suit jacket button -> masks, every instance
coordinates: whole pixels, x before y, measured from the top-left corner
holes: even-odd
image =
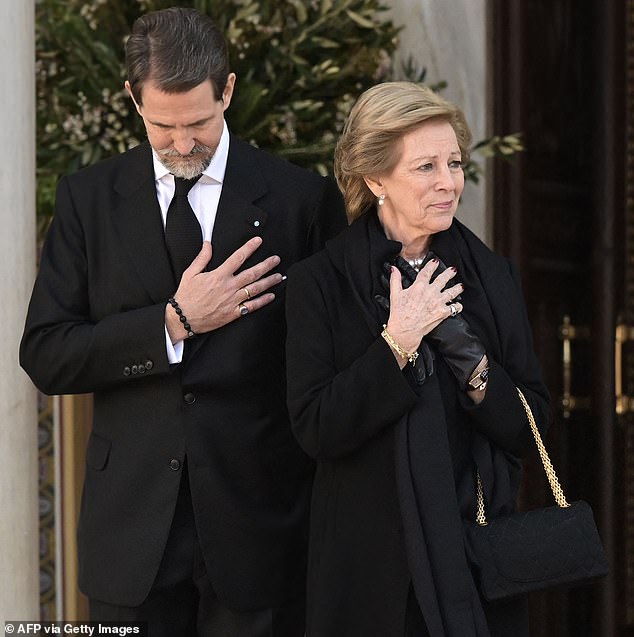
[[[138,372],[138,367],[137,365],[133,365],[131,368],[132,375],[133,374],[137,374]]]
[[[141,365],[138,365],[138,373],[143,374],[146,372],[146,369],[144,365],[143,364],[139,364]]]
[[[170,469],[174,471],[178,471],[180,469],[181,465],[181,464],[179,460],[174,458],[170,460],[169,465]]]
[[[125,366],[123,370],[123,375],[125,376],[129,376],[131,372],[131,370],[129,366]]]
[[[148,372],[149,371],[153,368],[153,361],[149,360],[145,362],[145,368]]]
[[[183,398],[186,404],[190,405],[194,403],[196,399],[195,395],[193,393],[189,392],[185,394],[184,394]]]

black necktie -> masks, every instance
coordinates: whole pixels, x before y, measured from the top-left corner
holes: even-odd
[[[177,177],[174,178],[175,184],[175,193],[167,212],[165,232],[165,238],[172,266],[176,278],[179,282],[183,272],[191,263],[202,247],[202,234],[200,225],[188,200],[188,193],[201,175],[189,180]]]

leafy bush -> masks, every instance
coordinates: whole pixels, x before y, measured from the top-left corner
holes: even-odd
[[[196,7],[214,17],[230,41],[232,68],[238,76],[237,89],[226,119],[237,135],[299,164],[325,172],[329,170],[334,145],[344,119],[355,97],[369,86],[389,76],[391,55],[396,47],[397,28],[380,18],[385,8],[376,0],[279,0],[270,3],[254,0],[199,0],[180,4]],[[54,192],[58,176],[137,144],[144,136],[142,124],[123,88],[124,41],[135,18],[146,11],[173,6],[170,0],[92,0],[39,0],[36,6],[37,52],[38,213],[46,219],[52,214]]]
[[[237,88],[227,118],[232,131],[241,137],[301,165],[326,173],[330,170],[334,146],[347,113],[357,96],[369,86],[393,76],[392,58],[397,42],[398,29],[382,15],[387,8],[378,0],[184,0],[180,5],[194,6],[212,16],[229,38],[232,66],[238,77]],[[174,5],[173,0],[36,0],[37,111],[37,207],[42,226],[52,216],[56,183],[60,176],[135,145],[145,137],[142,122],[124,90],[124,43],[133,22],[141,13]],[[477,181],[479,167],[473,163],[466,168],[467,177]],[[485,140],[483,150],[497,151]]]

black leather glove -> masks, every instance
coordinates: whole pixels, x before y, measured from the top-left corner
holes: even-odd
[[[474,371],[485,355],[486,351],[480,339],[474,334],[467,321],[458,313],[456,316],[447,318],[425,336],[423,342],[427,341],[436,347],[445,360],[458,382],[460,389],[467,390],[469,381]],[[416,280],[417,272],[400,256],[395,259],[395,264],[401,272],[404,288],[408,287]],[[447,268],[439,259],[439,265],[431,280]],[[386,269],[384,265],[384,271],[389,272],[389,263]],[[427,257],[426,261],[430,259],[431,250]],[[460,296],[455,298],[460,301]],[[439,258],[433,254],[433,258]]]
[[[412,367],[415,381],[418,385],[422,385],[426,379],[434,373],[434,354],[428,345],[422,340],[418,350],[419,355]],[[375,294],[375,300],[388,314],[390,309],[389,294],[389,278],[382,274],[380,278],[381,285],[385,291],[385,295]],[[403,287],[409,287],[412,282],[404,274],[402,277]],[[384,273],[386,272],[388,277],[390,273],[390,263],[385,263],[383,267]],[[397,258],[404,260],[406,265],[410,265],[401,257]]]
[[[435,345],[445,360],[458,382],[460,389],[467,390],[469,381],[474,371],[485,355],[486,351],[481,341],[472,331],[467,321],[459,315],[449,317],[443,321],[435,328],[425,336],[426,340]]]

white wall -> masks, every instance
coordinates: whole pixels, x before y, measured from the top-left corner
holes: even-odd
[[[427,69],[425,82],[432,85],[445,80],[449,85],[441,92],[444,96],[459,105],[463,110],[476,142],[490,135],[487,65],[487,0],[388,0],[392,10],[387,14],[397,26],[405,25],[399,37],[399,57],[404,61],[411,55],[418,65]],[[490,245],[491,235],[487,210],[487,181],[484,177],[477,186],[467,184],[457,216]],[[481,167],[486,168],[482,160]]]
[[[3,81],[0,96],[0,143],[4,153],[0,177],[0,250],[2,274],[0,278],[0,322],[3,332],[0,351],[0,466],[2,473],[0,480],[0,629],[4,630],[4,620],[36,620],[39,615],[37,484],[37,404],[35,390],[18,365],[18,346],[24,323],[25,312],[35,273],[35,194],[34,1],[0,0],[0,77]]]

